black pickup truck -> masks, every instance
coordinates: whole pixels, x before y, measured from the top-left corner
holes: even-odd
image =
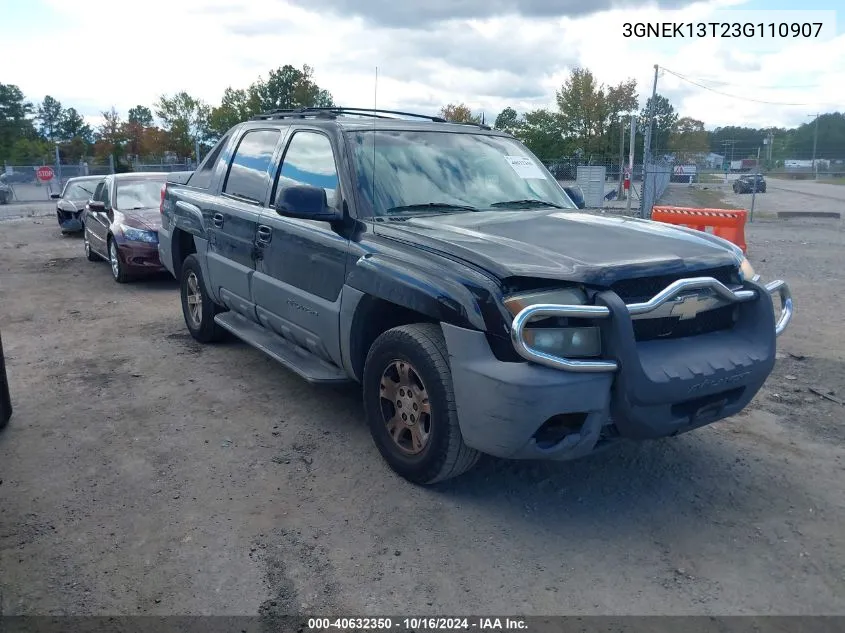
[[[271,111],[231,128],[193,173],[172,177],[161,191],[160,261],[180,280],[185,324],[197,340],[211,343],[227,331],[266,353],[309,382],[361,382],[365,411],[374,442],[391,467],[408,480],[427,485],[459,474],[474,466],[481,452],[505,458],[573,459],[622,439],[648,439],[676,435],[740,412],[758,392],[775,364],[776,337],[788,325],[793,309],[788,287],[782,280],[763,284],[739,248],[711,234],[643,220],[590,215],[579,211],[541,162],[515,138],[482,125],[450,123],[432,116],[349,108]]]

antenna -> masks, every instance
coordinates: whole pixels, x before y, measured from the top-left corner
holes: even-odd
[[[373,169],[371,181],[372,190],[371,197],[371,203],[373,212],[375,215],[376,203],[375,195],[376,155],[376,121],[377,101],[378,79],[378,66],[375,66],[375,73],[374,95],[373,118],[373,135],[372,139],[373,147]]]

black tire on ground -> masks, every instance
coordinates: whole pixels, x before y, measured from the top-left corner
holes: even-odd
[[[125,283],[130,280],[130,276],[127,273],[124,265],[120,258],[119,252],[116,244],[112,236],[109,236],[107,242],[107,248],[109,255],[109,259],[108,259],[113,278],[118,283]]]
[[[182,264],[180,286],[181,304],[186,325],[193,338],[204,343],[214,342],[222,339],[225,335],[225,330],[214,321],[214,317],[224,310],[212,300],[207,290],[197,255],[193,254],[188,256]],[[188,296],[198,296],[199,298],[199,311],[198,320],[196,312],[191,310]]]
[[[6,371],[5,360],[2,343],[2,338],[0,335],[0,429],[6,427],[12,414],[13,410]]]
[[[440,326],[436,324],[421,323],[396,327],[381,334],[371,346],[364,366],[363,391],[365,413],[374,442],[385,460],[396,473],[416,484],[433,484],[460,475],[475,466],[481,454],[465,444],[459,426],[451,374],[445,341]],[[412,455],[403,452],[388,431],[384,407],[396,407],[382,399],[382,376],[395,362],[408,363],[419,378],[427,392],[430,411],[428,418],[428,439],[420,453]]]
[[[88,240],[87,231],[83,228],[83,245],[85,252],[87,260],[93,262],[99,261],[101,260],[100,256],[93,251],[90,247],[90,241]]]

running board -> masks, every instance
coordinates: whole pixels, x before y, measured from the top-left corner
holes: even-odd
[[[310,383],[337,383],[350,382],[349,376],[342,370],[322,360],[312,353],[287,341],[274,333],[232,311],[226,311],[215,316],[216,323],[240,339],[263,352]]]

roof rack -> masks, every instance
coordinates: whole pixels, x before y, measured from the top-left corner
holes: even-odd
[[[440,117],[408,112],[369,108],[339,107],[304,107],[295,109],[276,109],[253,116],[250,120],[266,120],[290,118],[305,118],[309,117],[320,118],[335,118],[340,115],[349,114],[384,119],[395,119],[395,116],[383,116],[388,115],[406,116],[424,119],[434,122],[448,122]]]

